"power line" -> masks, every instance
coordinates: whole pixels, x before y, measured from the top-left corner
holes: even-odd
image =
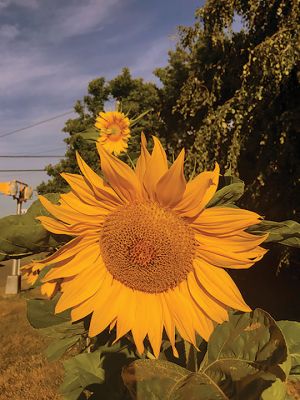
[[[45,169],[8,169],[2,170],[1,168],[0,172],[34,172],[41,171],[46,172]]]
[[[0,158],[64,158],[67,156],[59,155],[0,155]]]
[[[70,114],[74,112],[73,110],[71,111],[69,111],[62,114],[57,115],[53,117],[43,120],[31,125],[21,128],[11,131],[5,133],[1,135],[0,134],[0,138],[6,137],[19,132],[29,129],[51,121],[59,118]]]

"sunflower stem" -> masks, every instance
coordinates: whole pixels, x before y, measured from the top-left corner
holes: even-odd
[[[128,153],[126,153],[129,160],[133,168],[135,169],[135,166],[131,158]]]
[[[150,359],[155,360],[156,359],[154,355],[149,351],[147,349],[146,354],[146,356]]]
[[[196,350],[193,345],[186,341],[184,341],[185,354],[186,358],[186,368],[189,370],[193,372],[196,372],[198,368],[197,363],[197,354]]]

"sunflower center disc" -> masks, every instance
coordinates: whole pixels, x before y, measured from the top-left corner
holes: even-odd
[[[157,203],[133,203],[122,207],[107,216],[104,222],[100,239],[100,246],[103,259],[107,268],[114,278],[133,289],[151,293],[159,293],[175,287],[186,278],[187,274],[192,270],[195,250],[195,241],[193,231],[184,220],[170,211],[162,208]]]

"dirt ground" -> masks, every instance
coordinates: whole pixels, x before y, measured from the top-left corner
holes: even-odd
[[[62,382],[63,378],[63,367],[61,362],[57,362],[49,363],[42,353],[47,346],[47,339],[41,335],[29,325],[26,316],[26,297],[33,297],[38,294],[22,290],[24,291],[15,296],[4,296],[4,290],[6,281],[6,277],[11,271],[11,262],[3,262],[4,267],[0,267],[0,378],[0,400],[6,400],[10,399],[17,400],[60,400],[63,398],[58,393],[58,388]]]

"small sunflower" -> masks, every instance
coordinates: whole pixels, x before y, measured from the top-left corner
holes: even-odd
[[[123,113],[116,111],[112,111],[110,112],[100,112],[96,120],[95,127],[100,130],[100,136],[98,141],[109,153],[113,153],[117,155],[124,151],[129,147],[127,143],[130,136],[130,121]]]
[[[214,170],[201,173],[191,181],[186,182],[183,171],[184,149],[169,169],[165,151],[155,136],[152,154],[147,151],[145,135],[142,135],[141,154],[134,170],[97,144],[106,181],[102,180],[77,154],[77,159],[82,175],[66,173],[61,174],[71,187],[71,192],[60,196],[60,205],[54,205],[41,196],[42,204],[57,218],[39,217],[45,228],[53,233],[73,235],[72,240],[41,263],[55,265],[44,279],[45,281],[62,280],[61,287],[62,294],[56,306],[56,313],[70,308],[73,322],[92,314],[89,330],[90,336],[95,336],[108,327],[116,327],[116,341],[131,330],[139,354],[144,352],[144,340],[147,334],[155,355],[159,356],[164,328],[170,341],[174,355],[179,356],[175,346],[175,327],[182,338],[196,346],[195,334],[199,333],[207,341],[216,324],[228,320],[228,308],[250,311],[233,281],[223,268],[247,269],[264,256],[266,250],[258,246],[265,240],[266,235],[257,237],[244,231],[249,226],[260,222],[260,216],[253,212],[237,208],[222,207],[204,208],[218,189],[219,169],[217,163]]]

